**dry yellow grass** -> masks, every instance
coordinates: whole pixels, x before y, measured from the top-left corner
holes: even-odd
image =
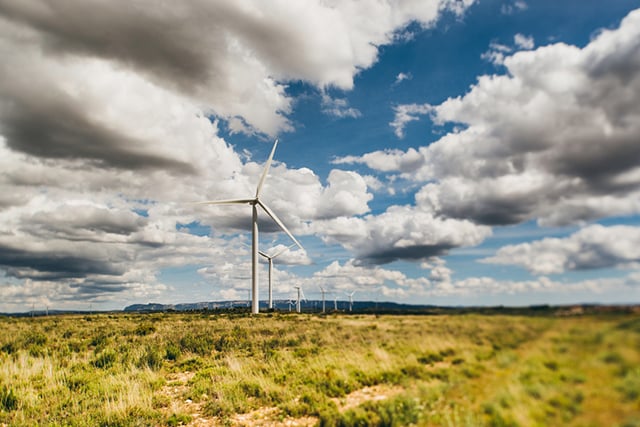
[[[599,425],[640,426],[640,319],[634,314],[589,315],[570,317],[498,315],[378,316],[319,316],[287,314],[266,314],[251,317],[243,314],[175,313],[139,315],[122,314],[21,319],[0,318],[0,325],[7,333],[0,337],[0,422],[9,425],[273,425],[322,425],[527,426],[562,425],[570,426]]]

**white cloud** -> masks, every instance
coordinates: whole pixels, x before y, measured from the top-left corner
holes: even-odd
[[[357,118],[361,116],[361,112],[357,109],[349,107],[347,99],[341,98],[332,98],[327,94],[323,92],[322,99],[322,112],[328,115],[340,118],[344,118],[348,117],[353,118]]]
[[[328,185],[323,191],[317,204],[318,205],[317,218],[329,218],[341,216],[364,214],[369,211],[368,202],[374,197],[367,190],[368,186],[366,180],[358,174],[350,171],[332,170],[329,175],[328,180]]]
[[[404,138],[404,130],[408,122],[419,120],[419,116],[429,114],[432,112],[432,106],[428,104],[407,104],[405,105],[399,105],[394,108],[395,115],[394,119],[390,124],[398,138]]]
[[[531,36],[526,36],[522,34],[519,33],[514,36],[514,42],[517,47],[521,49],[527,50],[531,50],[535,47],[535,43],[533,37]]]
[[[359,261],[369,264],[386,264],[400,259],[419,261],[441,255],[456,247],[477,245],[492,233],[488,227],[474,225],[469,221],[435,217],[427,211],[408,206],[392,206],[380,215],[368,215],[362,218],[344,217],[314,223],[313,227],[327,242],[337,242],[356,254]]]
[[[510,47],[496,42],[491,42],[488,50],[481,55],[481,59],[483,59],[496,65],[503,65],[506,55],[512,52],[514,50]]]
[[[528,4],[523,0],[517,0],[512,3],[506,3],[501,6],[501,13],[506,15],[510,15],[527,9],[528,8]]]
[[[483,262],[498,264],[519,265],[536,274],[547,274],[562,273],[569,270],[579,270],[628,266],[640,261],[640,228],[629,226],[614,226],[606,227],[599,225],[593,225],[584,228],[570,236],[566,238],[547,238],[529,243],[505,246],[498,251],[495,256],[484,259]]]
[[[424,159],[423,155],[413,148],[410,148],[405,152],[395,149],[390,149],[376,152],[368,153],[362,156],[349,156],[333,159],[333,164],[352,164],[357,163],[366,165],[372,169],[385,172],[396,171],[402,171],[406,173],[417,170],[424,165]]]
[[[408,73],[400,72],[396,77],[394,84],[396,85],[406,80],[411,80],[413,77],[411,73]]]

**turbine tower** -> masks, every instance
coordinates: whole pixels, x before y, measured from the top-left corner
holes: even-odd
[[[251,313],[255,314],[259,313],[258,270],[258,241],[259,236],[258,225],[258,206],[290,237],[297,246],[304,249],[273,211],[265,204],[260,199],[260,193],[270,167],[278,141],[276,140],[270,154],[258,183],[254,198],[221,200],[199,202],[198,204],[217,205],[240,204],[249,204],[252,208],[252,295]]]
[[[269,255],[262,251],[259,251],[259,254],[268,260],[269,269],[268,272],[269,276],[268,285],[269,283],[268,290],[268,307],[270,310],[273,309],[272,288],[273,263],[273,259],[279,256],[288,250],[296,244],[293,244],[272,255]]]

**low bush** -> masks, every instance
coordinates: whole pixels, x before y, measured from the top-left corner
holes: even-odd
[[[17,408],[18,404],[18,400],[12,388],[8,387],[4,385],[0,389],[0,408],[4,411],[11,411]]]

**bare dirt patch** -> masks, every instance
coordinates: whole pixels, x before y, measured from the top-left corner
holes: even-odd
[[[315,425],[318,421],[317,418],[311,417],[294,418],[288,417],[281,419],[280,414],[280,409],[271,407],[273,408],[261,408],[245,414],[237,414],[232,419],[233,424],[238,426],[271,427],[282,427],[286,426],[293,427],[306,427]]]
[[[333,399],[341,412],[343,412],[356,407],[367,401],[376,401],[383,400],[398,394],[404,390],[403,387],[381,384],[357,390],[341,398],[335,398]]]
[[[160,391],[158,395],[167,399],[168,403],[166,409],[167,415],[174,414],[189,414],[194,419],[188,426],[212,426],[218,424],[212,419],[201,417],[202,404],[194,402],[190,399],[186,399],[183,397],[188,390],[188,382],[194,377],[195,373],[191,372],[170,373],[167,378],[167,382]]]

